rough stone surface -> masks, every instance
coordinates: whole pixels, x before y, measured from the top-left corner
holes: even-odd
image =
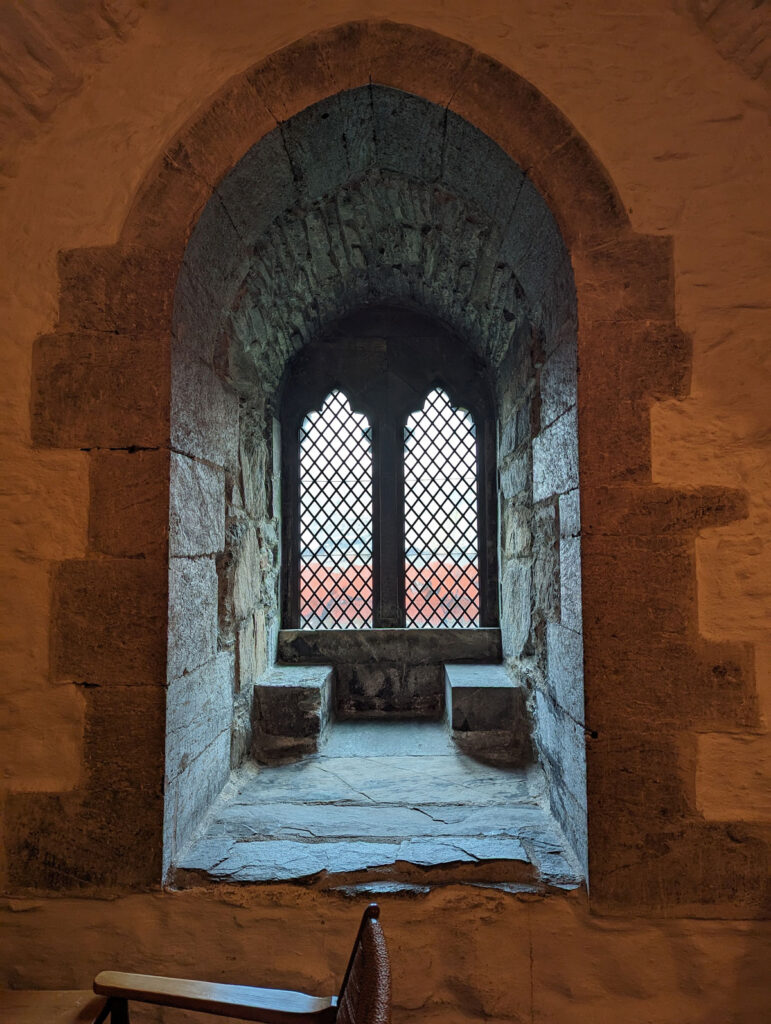
[[[232,715],[234,666],[232,655],[221,653],[209,663],[171,682],[167,689],[166,734],[166,777],[172,782],[223,733],[229,734]]]
[[[548,199],[571,250],[581,313],[581,454],[584,495],[609,482],[657,482],[668,496],[708,485],[749,494],[741,522],[704,532],[688,573],[671,577],[670,586],[698,588],[698,610],[682,636],[593,632],[593,593],[586,600],[588,707],[601,720],[599,743],[589,743],[593,912],[580,900],[529,901],[454,888],[419,900],[387,897],[402,982],[394,1019],[582,1019],[610,1014],[628,1020],[762,1019],[767,1006],[766,929],[752,922],[697,921],[696,916],[756,915],[768,901],[761,829],[740,823],[759,791],[749,765],[732,758],[724,766],[735,800],[730,824],[706,822],[687,802],[677,823],[663,814],[662,789],[688,791],[694,729],[758,731],[757,700],[767,698],[766,525],[767,385],[765,375],[768,262],[762,238],[766,201],[765,95],[740,69],[764,54],[740,31],[727,34],[729,64],[711,46],[726,24],[747,24],[745,0],[696,7],[654,0],[643,17],[581,0],[507,9],[486,0],[473,10],[454,1],[420,16],[437,34],[392,23],[346,26],[315,37],[314,8],[224,5],[214,19],[198,0],[153,12],[80,4],[76,13],[34,2],[9,8],[3,20],[3,137],[14,157],[2,203],[8,287],[3,297],[3,379],[8,457],[18,469],[13,486],[21,496],[32,486],[40,453],[29,450],[29,352],[34,336],[51,331],[58,299],[55,253],[85,244],[112,246],[122,231],[182,248],[212,186],[274,120],[259,101],[236,104],[232,95],[263,95],[282,119],[344,86],[381,80],[451,106],[501,143]],[[258,945],[268,984],[335,991],[357,917],[348,895],[316,896],[272,888],[235,904],[219,894],[138,894],[110,899],[13,900],[3,927],[7,984],[88,986],[99,957],[151,971],[231,980]],[[101,789],[81,817],[70,818],[47,780],[60,761],[69,779],[81,771],[70,753],[83,743],[76,723],[44,710],[50,607],[45,586],[50,556],[14,532],[8,564],[16,614],[6,620],[14,649],[33,648],[9,673],[24,698],[13,724],[18,752],[14,784],[25,789],[14,812],[13,887],[35,878],[50,889],[107,882],[141,887],[157,877],[157,832],[148,791],[111,802],[109,828]],[[148,422],[117,402],[98,403],[110,416],[99,436],[124,447],[140,444]],[[659,345],[626,347],[625,326],[651,314],[664,317]],[[82,533],[60,521],[58,559],[83,558]],[[647,512],[639,504],[628,528],[654,535],[660,527],[650,487]],[[247,77],[241,71],[273,45],[270,39],[303,40]],[[88,428],[101,424],[82,395],[52,407],[59,422],[83,407]],[[157,354],[143,387],[162,381],[167,359],[160,334],[146,348]],[[658,236],[643,258],[621,262],[619,237],[640,250],[641,231]],[[148,705],[135,735],[144,756],[158,710]],[[720,809],[724,793],[700,786],[699,807]],[[641,596],[662,568],[635,566]],[[512,963],[530,965],[530,985],[511,986]],[[158,147],[193,113],[169,159]],[[693,540],[695,518],[674,513],[669,521]],[[111,738],[123,716],[118,705],[100,723]],[[667,742],[650,746],[640,728],[649,721]],[[64,443],[92,445],[97,435],[77,430]],[[44,721],[52,739],[45,762],[38,739]],[[126,305],[145,304],[141,288],[123,291]],[[161,45],[166,59],[148,70],[147,55]],[[611,537],[610,526],[599,513],[590,528]],[[126,386],[108,369],[98,387]],[[62,477],[81,455],[63,451]],[[135,184],[155,165],[130,211]],[[441,947],[444,954],[427,966],[423,951]],[[354,7],[329,12],[339,21],[356,15]],[[74,374],[72,388],[86,389],[93,379]],[[597,915],[608,907],[625,916],[615,922]],[[624,291],[650,298],[625,304]],[[605,758],[605,739],[622,754]],[[192,964],[188,935],[199,936]],[[680,331],[673,330],[675,288]],[[448,39],[467,38],[480,52]],[[18,146],[18,130],[35,144]]]
[[[334,723],[318,754],[288,767],[260,769],[246,768],[234,778],[216,804],[204,830],[180,860],[175,877],[178,885],[208,879],[248,882],[264,880],[315,880],[325,885],[391,879],[439,882],[464,879],[573,887],[578,883],[575,863],[543,801],[544,778],[536,767],[517,770],[490,767],[456,752],[441,723],[350,723]],[[473,806],[466,801],[473,790]]]
[[[168,679],[172,680],[210,661],[214,656],[216,649],[217,619],[217,580],[214,562],[211,558],[190,559],[186,558],[172,558],[169,567],[169,612]]]
[[[225,386],[210,366],[187,354],[172,358],[171,416],[171,445],[179,452],[214,463],[225,468],[233,465],[236,460],[238,429],[238,400],[235,394]],[[180,343],[174,342],[173,351],[179,351]]]
[[[525,713],[523,688],[515,684],[502,665],[481,666],[444,664],[448,721],[453,730],[490,730],[509,720],[513,723]]]
[[[264,763],[298,758],[316,751],[329,721],[332,703],[333,668],[328,666],[276,666],[255,683],[252,719],[253,735],[252,748],[255,759]]]
[[[539,501],[552,495],[572,490],[578,486],[578,459],[576,415],[574,410],[565,413],[539,434],[533,441],[533,500]]]
[[[168,344],[157,337],[87,333],[63,334],[40,337],[35,344],[33,361],[32,432],[35,444],[68,448],[105,448],[154,447],[167,444],[169,435],[169,395]]]
[[[168,549],[169,531],[168,515],[169,495],[169,452],[161,451],[110,452],[99,451],[91,454],[90,478],[89,543],[96,552],[117,557],[165,557]]]
[[[133,559],[70,560],[60,563],[53,582],[53,637],[51,655],[51,672],[54,680],[97,684],[113,682],[162,684],[164,676],[165,648],[164,628],[167,591],[164,563]]]
[[[329,662],[335,667],[335,708],[339,717],[440,717],[444,706],[444,677],[442,662],[445,658],[455,661],[497,661],[500,657],[500,630],[481,628],[475,629],[284,630],[279,633],[278,659],[287,664]]]
[[[222,550],[224,546],[225,500],[223,471],[196,460],[172,452],[170,471],[169,551],[171,556],[193,556],[213,554]]]

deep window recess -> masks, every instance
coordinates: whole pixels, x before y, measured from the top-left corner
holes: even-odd
[[[495,458],[495,419],[486,367],[456,336],[426,318],[404,311],[379,308],[352,315],[319,340],[306,346],[289,366],[281,388],[282,462],[282,624],[285,629],[303,629],[498,626]]]
[[[334,390],[327,397],[321,410],[308,412],[300,430],[300,623],[303,628],[359,628],[372,626],[372,468],[371,437],[367,416],[353,412],[344,393]]]
[[[429,393],[422,409],[408,418],[404,436],[406,625],[420,627],[466,627],[479,625],[477,470],[476,431],[473,419],[467,410],[453,408],[447,393],[437,388]]]

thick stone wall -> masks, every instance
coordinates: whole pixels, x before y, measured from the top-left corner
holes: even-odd
[[[333,95],[293,116],[256,143],[217,186],[198,221],[186,249],[175,299],[172,379],[181,397],[172,401],[172,420],[188,420],[219,405],[211,394],[201,403],[202,375],[219,394],[218,371],[242,397],[243,416],[249,416],[268,486],[274,486],[265,443],[272,417],[280,413],[275,396],[290,358],[342,317],[367,305],[389,303],[418,309],[449,325],[486,363],[498,398],[500,511],[507,542],[501,554],[501,622],[506,660],[514,673],[532,689],[536,732],[552,790],[552,803],[583,864],[587,865],[584,748],[576,399],[577,318],[570,260],[550,209],[518,165],[485,135],[449,110],[409,93],[372,84]],[[264,506],[254,524],[230,502],[228,547],[222,561],[220,647],[231,645],[229,629],[237,632],[240,687],[254,682],[255,645],[272,652],[275,640],[266,633],[276,616],[277,534]],[[559,495],[574,508],[571,533],[560,540]],[[186,616],[193,622],[206,612],[190,590]],[[196,800],[202,811],[209,786],[201,786]],[[170,636],[180,627],[172,618]]]
[[[623,329],[594,315],[593,344],[579,351],[582,379],[608,388],[603,421],[579,407],[579,430],[591,429],[596,455],[617,472],[583,494],[583,570],[598,617],[584,616],[590,725],[590,843],[598,870],[613,873],[603,892],[680,917],[671,923],[642,920],[615,902],[617,917],[566,920],[564,899],[529,902],[527,915],[492,916],[474,897],[446,891],[457,918],[419,898],[413,915],[396,919],[400,1015],[468,1020],[485,1013],[563,1019],[610,1016],[632,1021],[761,1020],[767,982],[765,928],[757,923],[698,922],[682,915],[756,914],[763,853],[756,840],[767,825],[769,672],[767,528],[767,258],[763,236],[768,153],[767,95],[665,2],[603,6],[583,0],[570,4],[407,4],[391,0],[377,10],[459,39],[517,71],[556,103],[608,169],[635,231],[674,238],[649,252],[662,269],[659,292],[676,298],[678,324],[689,336],[683,361],[675,355],[685,339],[671,331],[672,301],[662,318],[640,303],[628,305]],[[155,455],[127,448],[163,446],[164,334],[145,324],[78,323],[49,344],[60,352],[61,398],[51,401],[69,432],[60,449],[30,430],[30,367],[33,339],[54,329],[60,304],[57,252],[114,244],[141,182],[165,145],[228,79],[286,43],[371,11],[337,0],[319,6],[172,3],[140,11],[134,31],[106,37],[97,65],[73,44],[71,11],[43,19],[51,49],[37,57],[43,76],[23,74],[23,90],[2,107],[12,159],[1,208],[8,255],[3,302],[5,652],[5,702],[2,746],[6,839],[40,819],[50,852],[43,885],[71,886],[73,857],[61,830],[85,788],[116,787],[112,826],[85,829],[78,858],[89,848],[102,875],[118,826],[147,814],[150,831],[124,835],[122,884],[138,885],[134,863],[142,862],[156,879],[161,865],[147,856],[160,825],[156,760],[163,732],[124,737],[132,758],[124,775],[102,755],[121,731],[96,706],[113,684],[120,699],[143,694],[113,681],[52,680],[49,656],[51,593],[61,562],[92,561],[106,533],[89,503],[100,491],[90,465],[115,463],[126,481]],[[300,891],[249,916],[239,911],[244,893],[223,900],[216,919],[197,894],[13,901],[6,911],[8,981],[15,984],[85,985],[96,967],[121,965],[240,980],[237,965],[254,960],[254,935],[309,935],[309,965],[321,949],[344,948],[353,911]],[[245,106],[237,90],[219,95],[208,122],[217,141],[172,148],[146,189],[146,212],[170,197],[143,225],[146,246],[184,251],[185,224],[252,141],[323,94],[363,83],[355,45],[329,81],[320,61],[273,94],[272,113]],[[470,112],[441,66],[479,73],[480,60],[462,47],[432,62],[433,43],[422,48],[374,36],[367,69],[374,79],[449,103],[511,151],[525,169],[552,166],[556,176],[539,184],[551,203],[584,188],[581,176],[555,173],[576,158],[576,138],[555,135],[529,99],[514,117],[489,99]],[[113,536],[152,535],[134,602],[122,580],[120,605],[143,610],[135,625],[159,644],[157,680],[165,679],[165,632],[152,633],[152,594],[165,607],[166,551],[152,574],[169,509],[150,495],[138,516],[119,502],[104,513]],[[629,294],[628,278],[609,279],[602,244],[577,256],[581,316],[596,296]],[[279,957],[277,938],[263,960],[278,965],[266,983],[325,986],[328,974]],[[156,261],[142,278],[129,248],[117,263],[125,286],[151,307],[164,267]],[[448,955],[426,972],[424,949],[443,947],[455,932],[463,937]],[[629,600],[602,593],[631,564]],[[110,624],[104,600],[87,605],[89,622]],[[639,451],[639,478],[616,457]],[[137,561],[109,556],[114,579]],[[135,800],[137,758],[148,767],[139,799]],[[335,937],[306,930],[308,922],[323,918]],[[636,388],[634,402],[619,403],[619,383]],[[619,833],[638,836],[637,846],[614,848]],[[80,821],[110,821],[93,805]],[[122,236],[126,246],[138,240],[135,219]],[[94,398],[71,398],[85,379]],[[616,647],[601,647],[600,631],[615,634]],[[46,64],[60,51],[67,56],[49,75]],[[626,538],[609,557],[606,537]],[[102,288],[95,305],[105,311],[111,297]],[[115,431],[114,407],[131,429]],[[622,629],[630,614],[639,627],[633,636]],[[48,91],[52,103],[35,109],[36,98]],[[149,700],[135,721],[148,724]],[[577,234],[559,222],[571,246]],[[75,965],[77,950],[95,950]],[[85,274],[97,282],[100,263]]]
[[[72,444],[72,436],[120,437],[130,431],[164,437],[163,392],[157,393],[157,413],[114,425],[108,395],[124,406],[143,377],[135,372],[136,354],[144,349],[149,380],[159,378],[153,364],[165,351],[148,343],[154,331],[163,334],[171,320],[173,269],[210,187],[212,149],[207,144],[215,125],[221,161],[229,162],[236,141],[268,129],[267,97],[284,96],[288,117],[309,101],[378,67],[389,85],[451,98],[454,109],[481,128],[524,167],[549,202],[571,254],[579,308],[579,460],[583,482],[583,609],[587,720],[593,725],[587,781],[590,818],[590,873],[595,901],[636,905],[710,902],[732,901],[739,877],[749,906],[761,901],[767,853],[762,831],[750,826],[737,847],[733,825],[704,825],[689,794],[693,773],[678,734],[695,716],[691,697],[681,694],[675,664],[661,663],[666,638],[679,642],[684,658],[702,667],[706,658],[696,630],[691,550],[696,529],[743,515],[741,495],[729,490],[674,494],[675,504],[666,507],[660,491],[662,515],[645,518],[640,538],[620,533],[612,514],[614,506],[633,521],[649,496],[650,458],[646,413],[652,397],[684,394],[689,348],[674,323],[669,241],[632,233],[613,187],[580,138],[554,107],[522,80],[493,61],[456,44],[401,27],[357,25],[287,49],[251,73],[234,80],[205,115],[189,128],[147,181],[124,225],[120,247],[69,253],[61,261],[60,323],[65,333],[38,345],[33,406],[36,436],[44,443]],[[206,398],[206,422],[221,405],[217,354],[183,342],[182,359],[172,359],[172,398],[182,394],[189,379]],[[37,826],[35,843],[28,843],[23,819],[34,797],[13,800],[10,847],[18,875],[35,884],[46,859],[35,852],[52,841],[44,825]],[[630,720],[625,689],[610,684],[637,643],[642,645],[647,690],[658,693],[643,722]],[[741,669],[740,651],[727,649],[712,675],[732,680],[735,725],[755,723],[750,679]],[[121,347],[111,341],[82,364],[80,336],[71,331],[127,334],[134,343]],[[554,292],[570,290],[564,261],[528,262]],[[101,610],[103,567],[95,559],[85,564],[86,589]],[[702,851],[699,869],[683,879],[675,867],[694,842]],[[159,660],[158,633],[147,634],[141,654],[153,666]],[[97,650],[120,632],[120,622],[108,619]],[[716,705],[699,701],[697,724],[709,722]],[[205,320],[197,340],[211,346],[215,326]],[[660,802],[660,814],[638,814],[641,792],[651,807]],[[64,382],[75,408],[50,400],[60,393]],[[664,865],[645,852],[663,844]],[[635,770],[627,779],[622,770],[632,750]],[[320,76],[309,80],[299,71],[311,63]],[[205,236],[212,219],[201,218],[196,230]],[[145,863],[134,865],[139,877],[150,880]],[[563,310],[564,303],[550,301],[541,311]],[[185,420],[171,408],[172,431]],[[412,46],[422,61],[403,61]],[[177,323],[172,343],[179,346],[182,332]],[[396,65],[377,64],[387,52]]]

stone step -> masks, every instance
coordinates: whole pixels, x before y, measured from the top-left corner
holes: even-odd
[[[330,719],[332,700],[334,669],[329,665],[299,666],[277,665],[262,676],[254,686],[252,721],[253,734],[252,751],[256,760],[267,764],[298,759],[316,752]]]
[[[530,719],[527,708],[527,691],[525,686],[512,680],[503,665],[444,664],[446,714],[453,738],[466,753],[511,765],[524,765],[533,760]]]

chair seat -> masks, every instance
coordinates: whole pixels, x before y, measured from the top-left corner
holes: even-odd
[[[106,1001],[103,997],[94,995],[92,990],[57,990],[53,991],[33,990],[0,990],[0,1020],[5,1024],[93,1024]]]

